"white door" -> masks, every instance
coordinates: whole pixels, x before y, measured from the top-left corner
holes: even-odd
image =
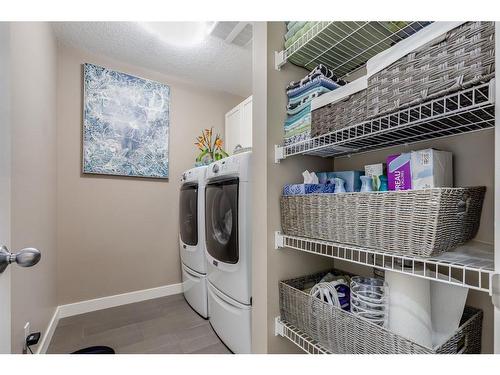
[[[9,38],[10,40],[9,25],[7,22],[1,22],[0,25],[0,245],[10,246],[10,235],[10,147],[11,143],[10,139],[9,92],[8,70],[9,66]],[[10,293],[11,289],[10,282],[10,266],[4,272],[0,274],[0,353],[11,353],[11,322]]]
[[[252,147],[252,96],[251,96],[241,103],[241,119],[240,138],[240,142],[243,148]]]
[[[241,108],[239,104],[225,115],[225,136],[226,150],[229,155],[233,154],[234,149],[239,142],[240,136],[241,112]]]
[[[242,148],[252,147],[252,96],[250,96],[226,114],[225,123],[225,135],[226,151],[232,156],[234,149],[239,144]]]

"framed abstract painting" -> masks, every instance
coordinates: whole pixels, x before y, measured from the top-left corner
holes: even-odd
[[[92,174],[169,179],[169,141],[170,89],[167,85],[115,71],[91,64],[83,64],[84,83],[83,104],[83,174]]]

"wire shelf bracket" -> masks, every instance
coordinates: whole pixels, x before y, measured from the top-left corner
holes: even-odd
[[[489,293],[490,296],[496,296],[497,302],[500,303],[500,275],[495,275],[494,268],[493,252],[490,245],[472,241],[459,247],[453,251],[443,253],[436,257],[424,258],[407,255],[402,255],[338,243],[301,237],[290,236],[275,232],[276,249],[287,248],[292,249],[380,269],[397,272],[444,283],[466,287],[476,290]]]
[[[486,83],[472,87],[385,115],[339,130],[306,140],[291,144],[275,147],[275,161],[296,155],[311,155],[325,157],[333,157],[386,148],[397,145],[408,144],[482,130],[494,127],[495,123],[495,110],[494,79]]]
[[[290,324],[286,322],[281,320],[280,317],[275,317],[275,336],[281,336],[289,340],[305,352],[311,354],[331,354],[331,352],[323,346],[302,331]]]

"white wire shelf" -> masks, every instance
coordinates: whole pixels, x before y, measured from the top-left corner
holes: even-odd
[[[309,336],[305,333],[292,325],[286,322],[281,320],[280,317],[275,317],[275,335],[285,337],[305,352],[311,354],[331,354],[331,352]]]
[[[321,21],[315,23],[308,31],[287,48],[275,54],[275,66],[277,70],[288,61],[305,68],[311,70],[321,63],[333,70],[338,77],[342,77],[362,66],[372,57],[413,34],[431,23],[426,21],[366,22],[368,21],[332,22]]]
[[[494,79],[489,82],[466,89],[379,117],[336,131],[306,140],[284,146],[275,146],[275,159],[277,163],[282,159],[295,155],[311,155],[325,157],[332,157],[385,148],[397,145],[407,144],[481,130],[493,127],[495,123],[494,88]]]
[[[425,258],[401,255],[326,241],[285,235],[276,231],[275,236],[275,249],[288,248],[320,255],[331,258],[385,270],[393,271],[449,284],[463,286],[479,291],[488,292],[491,296],[493,291],[494,259],[492,245],[471,241],[450,252],[446,252],[436,257]]]

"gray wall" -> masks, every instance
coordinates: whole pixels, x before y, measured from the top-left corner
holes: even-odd
[[[11,112],[12,128],[11,245],[13,252],[25,247],[37,247],[42,253],[42,258],[39,264],[29,270],[12,266],[12,352],[17,353],[22,351],[25,322],[30,321],[32,332],[40,331],[44,333],[57,305],[56,286],[56,109],[56,43],[50,25],[46,23],[31,23],[13,22],[11,26]]]
[[[252,106],[253,112],[252,117],[253,161],[254,169],[259,172],[254,173],[252,192],[253,196],[252,227],[252,292],[253,299],[252,320],[252,353],[267,353],[268,348],[267,341],[267,208],[267,160],[269,156],[267,152],[267,30],[267,22],[254,22],[253,29],[253,101]]]
[[[279,71],[274,70],[274,52],[282,49],[285,26],[283,22],[269,22],[267,26],[267,165],[267,247],[267,296],[268,300],[267,315],[268,349],[269,353],[295,353],[300,351],[288,341],[274,335],[274,318],[279,315],[278,281],[285,279],[298,276],[329,268],[333,263],[330,259],[286,249],[274,250],[274,232],[280,229],[280,217],[279,200],[284,184],[292,182],[300,182],[302,172],[306,169],[312,170],[327,169],[331,166],[331,160],[311,157],[300,157],[283,160],[279,165],[274,163],[274,145],[283,143],[283,124],[285,117],[285,110],[287,99],[285,92],[286,85],[292,80],[303,78],[307,73],[304,69],[288,64]]]
[[[68,47],[59,44],[57,84],[58,94],[57,106],[58,124],[57,139],[58,161],[57,195],[58,251],[58,303],[63,304],[181,282],[178,236],[178,197],[180,173],[193,166],[197,152],[194,145],[195,138],[202,129],[213,126],[216,132],[224,134],[225,113],[244,99],[233,95],[203,89],[197,86],[178,82],[175,78]],[[82,84],[82,66],[85,61],[171,85],[170,170],[170,181],[130,178],[85,176],[81,174]]]

